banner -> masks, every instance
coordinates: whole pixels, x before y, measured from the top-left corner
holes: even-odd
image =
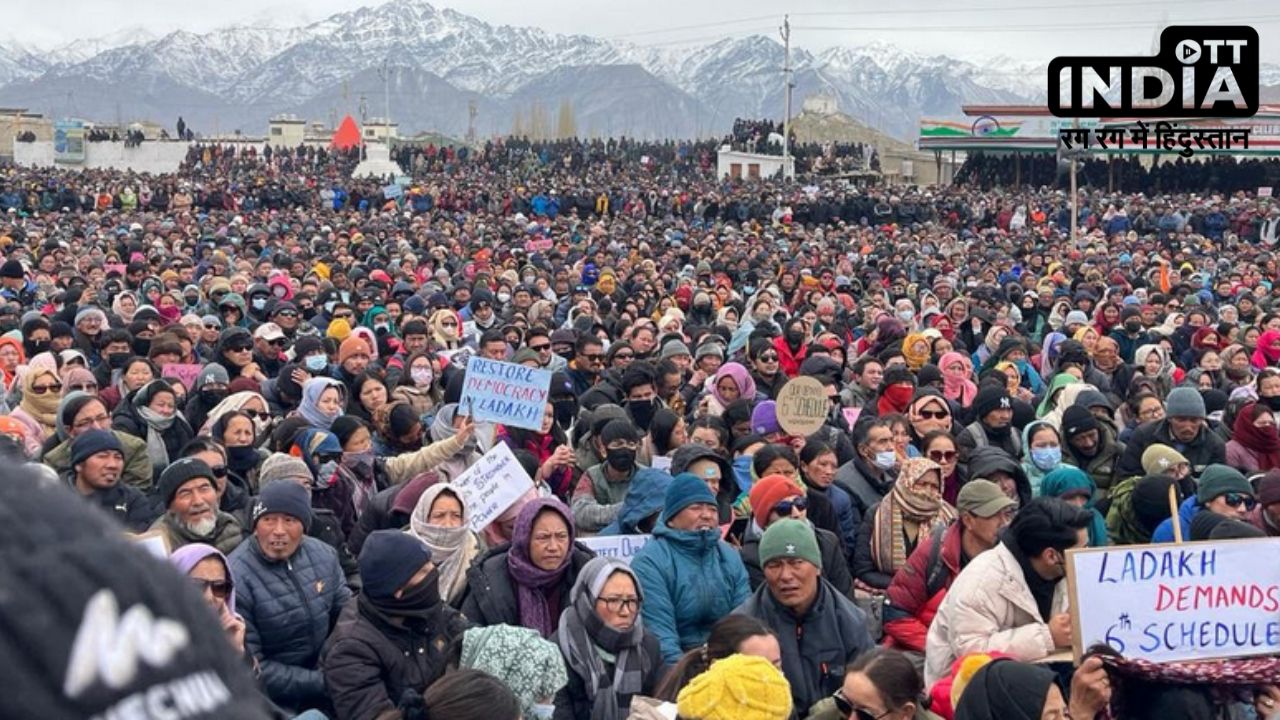
[[[636,535],[601,536],[579,537],[578,541],[600,556],[619,560],[629,565],[634,557],[645,545],[651,538],[650,534]]]
[[[1259,559],[1274,558],[1280,550],[1280,538],[1078,549],[1067,552],[1068,575],[1075,655],[1077,659],[1094,643],[1106,643],[1125,656],[1159,662],[1229,658],[1280,653],[1280,564]]]
[[[505,443],[499,443],[486,453],[473,465],[451,482],[463,495],[470,517],[470,528],[479,533],[533,487],[533,482]]]
[[[384,198],[389,199],[393,199],[401,197],[403,194],[403,186],[399,184],[392,184],[384,187],[383,190]]]
[[[459,406],[460,412],[477,420],[540,431],[552,375],[551,371],[531,368],[515,364],[472,356],[468,361]]]
[[[86,158],[84,121],[80,120],[63,119],[54,122],[54,163],[78,164],[84,162]]]
[[[194,383],[204,366],[204,365],[192,363],[170,363],[161,368],[161,377],[167,379],[172,379],[177,380],[182,383],[185,388],[190,392],[194,387]]]

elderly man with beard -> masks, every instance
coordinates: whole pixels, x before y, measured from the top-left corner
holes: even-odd
[[[243,532],[239,522],[233,515],[219,510],[219,500],[212,468],[203,460],[189,456],[170,464],[161,475],[157,486],[160,499],[164,502],[166,511],[150,528],[164,533],[171,551],[190,543],[203,543],[214,547],[224,554],[230,554],[243,540]]]

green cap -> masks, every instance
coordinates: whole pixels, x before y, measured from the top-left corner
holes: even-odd
[[[793,557],[808,561],[819,569],[823,567],[822,557],[813,528],[809,525],[808,521],[790,518],[778,520],[771,524],[764,533],[759,545],[759,556],[762,567],[774,559]]]

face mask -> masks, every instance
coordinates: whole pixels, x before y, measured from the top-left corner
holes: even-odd
[[[1138,333],[1141,329],[1141,321],[1135,320],[1130,320],[1125,323],[1124,326],[1127,332],[1132,333]]]
[[[442,603],[439,592],[439,569],[433,569],[421,582],[405,590],[399,598],[392,597],[380,598],[373,601],[376,606],[393,614],[402,615],[415,615],[438,606]]]
[[[386,335],[389,331],[389,326],[386,324],[375,324],[374,329],[376,334],[381,335]]]
[[[224,389],[217,389],[213,390],[205,389],[199,390],[199,395],[202,401],[207,407],[212,408],[222,401],[228,395],[228,391]]]
[[[108,367],[115,370],[123,369],[132,355],[132,353],[124,352],[126,353],[112,353],[107,356]]]
[[[151,344],[151,338],[137,338],[133,340],[132,347],[135,355],[142,357],[146,357],[148,356]]]
[[[507,303],[511,298],[510,293],[497,293],[497,300],[501,303]]]
[[[1046,471],[1050,470],[1056,467],[1060,464],[1062,456],[1060,447],[1053,447],[1049,448],[1033,448],[1031,451],[1031,457],[1034,465],[1041,470]]]
[[[344,453],[342,460],[342,465],[361,478],[371,478],[373,474],[374,454],[372,450],[355,453]]]
[[[308,371],[315,373],[320,372],[326,369],[328,365],[328,358],[324,355],[311,355],[304,358],[304,365]]]
[[[430,368],[411,368],[410,375],[416,386],[423,387],[428,386],[434,381],[434,371]]]
[[[732,465],[735,479],[739,488],[745,493],[749,491],[754,482],[753,467],[753,456],[749,455],[743,455],[738,457],[734,458]]]
[[[610,467],[619,472],[629,472],[635,467],[636,450],[632,449],[608,449],[606,455],[606,460]]]
[[[258,463],[259,459],[259,455],[254,447],[250,446],[242,446],[238,447],[226,447],[228,467],[239,472],[247,471],[255,467]]]
[[[331,484],[338,467],[338,462],[330,460],[325,462],[320,465],[317,471],[317,478],[316,487],[319,489],[327,489]]]
[[[790,347],[797,348],[802,344],[804,337],[803,331],[795,329],[791,329],[786,332],[786,341]]]
[[[254,297],[251,301],[251,305],[253,309],[257,311],[261,311],[265,307],[267,299],[262,297]]]
[[[185,301],[188,306],[192,307],[196,306],[199,302],[199,296],[184,296]]]
[[[897,313],[899,319],[905,322],[911,322],[914,318],[914,312],[909,310],[904,310]]]
[[[551,704],[534,704],[531,708],[531,720],[550,720],[554,715],[556,705]]]
[[[555,418],[560,427],[567,430],[572,424],[576,414],[576,403],[572,400],[558,400],[553,402]]]
[[[897,458],[896,454],[892,449],[887,451],[877,452],[873,460],[873,464],[878,468],[882,470],[887,470],[891,469],[897,465]]]
[[[28,358],[30,358],[49,349],[50,345],[50,341],[44,340],[39,341],[25,341],[23,344]]]
[[[656,410],[656,403],[652,400],[646,401],[627,401],[627,407],[628,411],[636,424],[642,431],[647,432]]]
[[[1273,396],[1269,397],[1264,397],[1260,398],[1264,403],[1268,407],[1274,411],[1280,411],[1280,396]]]

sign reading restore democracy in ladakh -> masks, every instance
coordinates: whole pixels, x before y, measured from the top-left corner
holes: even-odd
[[[498,443],[462,474],[452,481],[452,485],[462,493],[468,510],[470,528],[479,533],[533,487],[533,482],[505,443]]]
[[[1280,538],[1080,549],[1067,552],[1075,656],[1079,658],[1092,644],[1105,643],[1126,657],[1161,662],[1240,657],[1280,653],[1280,563],[1273,562],[1280,552]]]
[[[473,356],[468,360],[459,406],[463,414],[470,414],[476,421],[486,421],[538,431],[541,430],[552,375],[551,371],[530,368],[525,366]]]

